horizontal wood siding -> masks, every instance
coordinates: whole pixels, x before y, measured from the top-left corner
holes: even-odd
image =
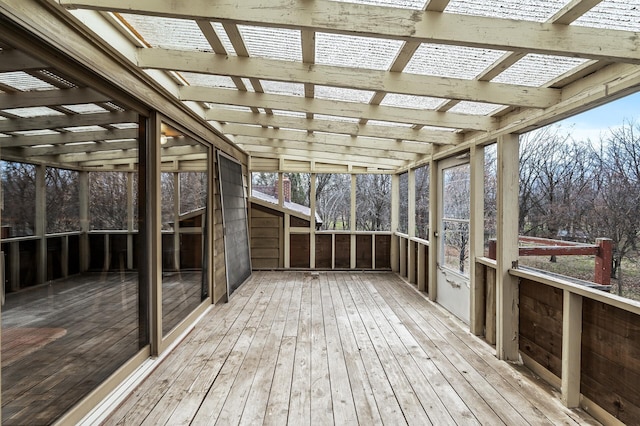
[[[376,254],[375,252],[376,260],[375,265],[377,269],[391,269],[390,261],[390,257],[391,235],[375,235]]]
[[[638,315],[600,302],[584,298],[583,303],[583,314],[581,378],[581,392],[614,416],[626,424],[638,424],[640,417],[640,319]]]
[[[283,257],[281,251],[281,236],[283,225],[283,214],[259,205],[253,204],[251,206],[250,234],[251,242],[251,256],[252,266],[254,269],[269,268],[277,268],[283,266]]]
[[[372,235],[356,235],[356,268],[372,268]]]
[[[557,376],[561,377],[562,341],[562,322],[563,294],[561,290],[531,281],[522,279],[520,283],[520,313],[519,324],[520,350]]]
[[[347,269],[351,266],[350,262],[351,236],[348,234],[336,234],[335,239],[335,267]]]
[[[290,257],[290,266],[294,268],[310,268],[310,234],[290,234],[290,246],[291,250]]]
[[[290,226],[293,227],[301,227],[306,228],[310,227],[310,222],[309,220],[305,220],[294,216],[290,216]]]
[[[332,268],[332,236],[329,234],[316,234],[316,268]]]

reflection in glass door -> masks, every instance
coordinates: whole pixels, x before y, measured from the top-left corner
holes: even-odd
[[[470,223],[470,168],[469,163],[455,159],[442,162],[439,168],[441,184],[439,190],[440,205],[438,226],[439,240],[438,248],[437,301],[448,310],[465,322],[469,322],[470,290],[469,272],[470,264],[469,253]]]

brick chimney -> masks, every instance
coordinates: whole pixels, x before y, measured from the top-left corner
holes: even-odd
[[[283,198],[284,202],[290,202],[291,200],[291,182],[289,178],[284,176],[283,181]]]

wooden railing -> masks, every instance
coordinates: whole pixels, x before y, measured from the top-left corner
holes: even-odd
[[[558,256],[581,255],[595,255],[594,276],[593,282],[600,285],[609,286],[611,281],[612,263],[612,240],[607,238],[600,238],[596,239],[596,244],[587,244],[558,240],[525,236],[519,236],[519,243],[529,245],[519,247],[519,256]],[[496,240],[493,239],[489,241],[489,258],[496,259]]]
[[[393,236],[396,242],[398,248],[395,259],[392,259],[392,265],[398,264],[397,273],[412,284],[416,284],[421,291],[427,291],[428,267],[429,245],[429,241],[419,238],[396,232]]]
[[[581,406],[605,424],[613,424],[619,421],[630,424],[638,421],[640,413],[640,303],[601,291],[572,279],[554,276],[530,268],[518,267],[508,272],[519,279],[518,336],[520,354],[525,364],[561,392],[563,402],[570,407]],[[513,318],[500,318],[496,316],[496,261],[488,258],[475,258],[479,275],[484,281],[484,303],[486,311],[485,338],[490,343],[495,343],[495,331],[501,321],[513,321]]]

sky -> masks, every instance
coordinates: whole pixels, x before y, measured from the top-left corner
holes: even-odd
[[[628,96],[588,111],[558,122],[564,128],[573,129],[571,132],[574,140],[584,140],[588,138],[594,141],[599,139],[601,135],[605,136],[610,128],[618,127],[622,125],[623,121],[630,120],[640,124],[640,92]]]

